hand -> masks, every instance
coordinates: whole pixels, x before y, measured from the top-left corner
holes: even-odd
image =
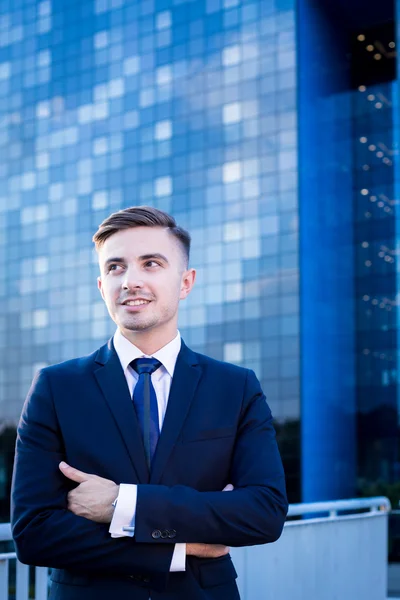
[[[186,543],[186,556],[195,556],[201,558],[218,558],[223,556],[229,553],[230,548],[226,546],[218,544],[192,543]]]
[[[218,558],[223,556],[229,553],[230,548],[224,545],[215,544],[195,543],[186,543],[186,555],[190,555],[202,558]],[[232,491],[235,487],[231,484],[227,484],[222,491]]]
[[[112,503],[118,497],[119,491],[119,486],[112,481],[95,475],[85,473],[70,466],[64,462],[60,462],[59,467],[60,471],[69,479],[80,484],[76,488],[68,493],[68,509],[76,515],[100,523],[110,523],[112,519],[114,510]]]

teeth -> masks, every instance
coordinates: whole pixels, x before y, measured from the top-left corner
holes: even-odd
[[[134,301],[130,301],[126,303],[126,305],[131,306],[137,306],[149,303],[149,301],[141,300],[136,300]]]

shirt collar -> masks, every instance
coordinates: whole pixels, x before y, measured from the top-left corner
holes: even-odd
[[[146,356],[141,350],[124,337],[118,327],[113,339],[114,343],[114,347],[121,363],[124,373],[126,373],[130,363],[135,359]],[[160,361],[172,379],[177,359],[181,346],[181,338],[180,333],[178,330],[176,337],[170,342],[152,355],[155,358]]]

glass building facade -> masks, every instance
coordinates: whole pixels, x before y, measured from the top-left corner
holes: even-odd
[[[170,212],[193,236],[191,264],[199,270],[197,284],[189,299],[181,305],[180,330],[187,344],[195,350],[256,370],[272,410],[286,469],[290,502],[349,496],[368,492],[368,484],[395,482],[399,470],[398,295],[397,259],[399,180],[398,158],[400,89],[396,62],[395,5],[382,5],[369,13],[360,6],[352,12],[341,0],[333,13],[329,2],[283,0],[3,0],[0,9],[0,423],[0,516],[8,519],[8,498],[15,424],[36,369],[95,350],[115,332],[96,287],[98,266],[91,239],[100,222],[113,211],[136,204],[149,204]],[[357,81],[363,71],[372,77]]]
[[[398,341],[398,300],[396,235],[398,152],[398,91],[395,4],[390,2],[366,7],[355,1],[349,8],[343,2],[334,8],[330,4],[310,1],[299,4],[298,49],[300,67],[298,116],[299,124],[299,192],[301,311],[302,498],[310,500],[385,493],[397,506],[399,457],[398,440]]]

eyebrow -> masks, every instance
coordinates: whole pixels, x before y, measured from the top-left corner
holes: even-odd
[[[104,264],[106,266],[112,263],[117,263],[124,262],[124,259],[119,257],[114,257],[106,260]]]
[[[159,259],[165,262],[165,263],[169,263],[169,262],[166,256],[160,253],[152,253],[154,254],[149,254],[140,256],[139,259],[143,261],[153,259]]]
[[[140,261],[144,261],[152,259],[158,259],[163,261],[168,264],[169,264],[169,262],[166,256],[160,253],[150,253],[152,254],[148,254],[140,256],[139,259]],[[120,257],[113,257],[108,259],[104,262],[105,266],[106,266],[112,263],[122,263],[126,260]]]

